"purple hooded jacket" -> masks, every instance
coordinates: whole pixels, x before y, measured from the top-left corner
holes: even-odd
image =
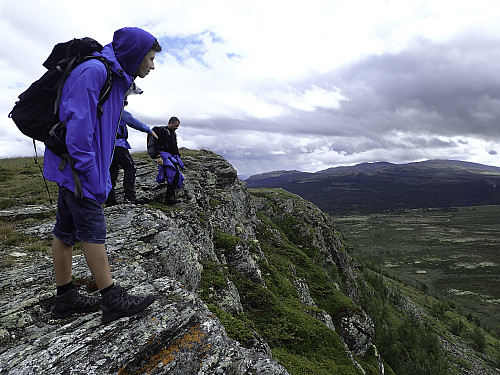
[[[116,134],[124,103],[125,94],[133,82],[134,74],[156,39],[153,35],[139,28],[127,27],[116,31],[113,38],[113,42],[106,45],[101,52],[93,54],[106,58],[113,73],[113,81],[111,93],[103,106],[103,113],[101,117],[97,118],[97,104],[101,88],[106,80],[107,74],[105,66],[99,60],[90,60],[77,66],[71,73],[64,86],[59,110],[60,120],[66,122],[67,131],[66,142],[70,156],[75,164],[75,169],[79,173],[84,197],[91,198],[103,204],[111,188],[111,182],[109,170],[113,154]],[[62,171],[58,169],[61,158],[46,148],[44,158],[44,177],[74,192],[75,188],[70,165],[66,165]]]

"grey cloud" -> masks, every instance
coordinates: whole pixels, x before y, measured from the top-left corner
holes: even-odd
[[[368,118],[372,119],[372,125],[383,131],[390,127],[410,130],[416,127],[420,130],[442,135],[477,134],[487,137],[499,137],[496,124],[500,111],[497,104],[500,97],[500,76],[498,72],[497,63],[500,52],[499,45],[500,40],[486,39],[473,41],[464,37],[444,44],[437,44],[423,40],[416,41],[411,47],[397,54],[387,54],[379,56],[371,56],[332,75],[332,79],[339,79],[338,85],[351,100],[344,105],[343,113],[351,119],[367,123]]]

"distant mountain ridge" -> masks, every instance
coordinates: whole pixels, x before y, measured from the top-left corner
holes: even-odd
[[[275,171],[252,176],[245,180],[249,188],[267,187],[279,187],[296,194],[318,205],[322,210],[334,214],[344,214],[352,212],[379,212],[413,208],[432,208],[494,204],[500,204],[500,168],[476,163],[452,160],[431,160],[404,164],[395,164],[387,162],[363,163],[353,166],[346,166],[330,168],[313,173],[296,171]]]

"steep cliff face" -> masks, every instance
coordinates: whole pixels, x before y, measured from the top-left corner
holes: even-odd
[[[24,249],[17,249],[22,259],[0,276],[1,299],[0,314],[0,373],[19,374],[267,374],[288,374],[287,368],[313,369],[318,364],[338,374],[384,373],[384,368],[372,343],[374,333],[373,322],[357,304],[359,279],[356,265],[346,251],[329,218],[316,207],[294,195],[278,190],[248,191],[232,166],[219,156],[205,151],[185,151],[185,185],[178,195],[183,203],[170,207],[160,203],[166,187],[155,184],[156,168],[149,160],[138,160],[137,192],[150,202],[143,205],[122,204],[105,209],[108,230],[107,247],[114,280],[134,293],[155,293],[157,301],[137,317],[123,318],[106,326],[100,325],[100,312],[54,321],[50,314],[55,292],[51,262],[46,252],[30,253]],[[39,217],[38,224],[18,229],[31,236],[50,238],[54,217],[45,213],[54,208],[33,207],[1,212],[3,218],[13,220],[24,215]],[[73,275],[83,293],[96,293],[84,257],[77,252],[74,258]]]

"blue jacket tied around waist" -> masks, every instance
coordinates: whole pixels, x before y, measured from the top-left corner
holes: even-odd
[[[175,188],[179,188],[183,185],[184,177],[179,169],[184,169],[184,165],[182,161],[178,155],[173,155],[167,152],[161,151],[160,155],[163,161],[163,165],[158,166],[158,174],[155,180],[159,183],[166,182],[173,185],[174,181],[177,172],[179,175]]]
[[[156,38],[144,30],[137,28],[128,27],[116,31],[112,43],[107,44],[100,53],[93,54],[102,57],[108,61],[113,74],[113,82],[110,96],[103,105],[103,113],[101,117],[97,118],[97,104],[100,91],[107,77],[106,68],[100,61],[93,59],[78,65],[71,73],[64,85],[59,111],[60,120],[66,122],[67,131],[66,140],[69,154],[74,162],[75,169],[79,173],[83,191],[83,196],[103,203],[111,189],[111,182],[109,171],[114,149],[116,135],[124,103],[125,94],[133,82],[133,75],[152,46]],[[74,183],[70,165],[66,165],[62,171],[58,170],[61,158],[46,148],[44,158],[44,177],[74,192]]]

